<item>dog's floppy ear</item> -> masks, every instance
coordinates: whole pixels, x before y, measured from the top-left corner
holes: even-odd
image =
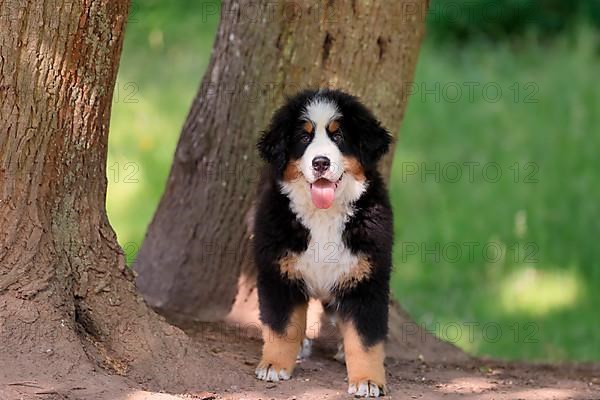
[[[309,89],[301,92],[292,97],[288,97],[284,105],[276,110],[267,129],[263,133],[257,144],[261,158],[266,161],[271,165],[280,173],[284,171],[289,158],[288,149],[288,145],[299,120],[304,105],[310,97],[314,96],[317,91]]]
[[[384,154],[388,152],[393,137],[389,133],[369,111],[365,113],[359,113],[359,115],[354,118],[357,130],[360,132],[359,140],[360,146],[360,153],[361,161],[366,165],[376,164]]]
[[[269,126],[266,131],[264,131],[257,144],[257,147],[261,158],[276,168],[277,171],[283,171],[287,160],[287,130],[290,122],[287,114],[287,110],[283,109],[279,109],[275,114]]]

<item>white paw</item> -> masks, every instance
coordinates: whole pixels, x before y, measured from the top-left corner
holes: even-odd
[[[304,338],[302,342],[299,353],[297,357],[297,360],[304,360],[310,357],[310,356],[312,352],[312,340],[307,338]]]
[[[290,380],[290,374],[284,369],[278,369],[270,365],[266,367],[260,366],[256,368],[255,373],[256,377],[261,380],[265,381],[276,382],[282,380]]]
[[[376,384],[369,381],[362,381],[357,384],[350,384],[348,388],[348,393],[352,394],[356,397],[378,397],[384,395],[384,389]]]

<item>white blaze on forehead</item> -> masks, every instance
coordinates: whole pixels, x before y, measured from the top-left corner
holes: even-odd
[[[329,122],[341,116],[335,103],[327,99],[317,97],[309,102],[304,111],[303,116],[304,119],[312,121],[317,129],[321,128],[325,129]]]
[[[305,108],[302,118],[312,122],[314,126],[314,138],[306,149],[301,159],[300,164],[301,171],[308,181],[312,183],[316,179],[313,172],[312,161],[315,157],[321,156],[326,157],[330,160],[330,169],[322,176],[325,178],[335,182],[340,178],[343,172],[342,160],[342,155],[337,145],[330,139],[326,129],[330,122],[341,117],[341,115],[335,103],[327,99],[317,97],[309,102]]]

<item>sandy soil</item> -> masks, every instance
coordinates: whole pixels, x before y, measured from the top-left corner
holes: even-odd
[[[197,388],[182,388],[180,393],[159,393],[147,391],[150,385],[143,382],[132,382],[125,376],[108,375],[100,366],[91,373],[72,370],[64,374],[56,374],[60,379],[41,378],[48,375],[32,366],[29,372],[19,371],[18,376],[28,379],[15,379],[16,374],[4,365],[0,367],[0,400],[38,400],[132,400],[217,399],[347,399],[344,366],[333,359],[327,348],[317,347],[310,358],[299,363],[291,381],[276,383],[258,382],[252,374],[260,352],[260,341],[221,330],[203,329],[192,334],[212,361],[206,365],[190,365],[190,368],[202,368],[207,381],[198,383]],[[404,360],[388,358],[386,362],[390,392],[388,399],[460,399],[533,400],[600,399],[600,364],[573,364],[556,366],[519,363],[508,363],[491,360],[470,359],[456,363],[429,362],[425,360]]]

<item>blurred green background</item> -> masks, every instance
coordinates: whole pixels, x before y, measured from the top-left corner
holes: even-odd
[[[397,145],[390,191],[395,212],[396,236],[393,293],[421,325],[473,354],[502,358],[551,361],[600,359],[600,247],[596,242],[600,237],[600,96],[597,79],[600,68],[600,1],[594,0],[565,1],[561,0],[433,0],[428,18],[428,35],[422,48],[412,93]],[[109,216],[130,262],[134,258],[163,190],[180,130],[208,62],[219,16],[211,11],[215,1],[186,1],[146,0],[133,3],[114,99],[109,147],[107,208]]]

